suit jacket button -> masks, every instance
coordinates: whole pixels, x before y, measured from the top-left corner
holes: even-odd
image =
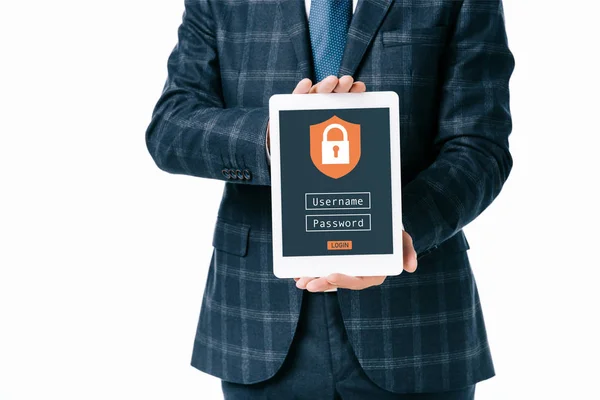
[[[229,172],[230,176],[231,179],[236,180],[237,178],[236,171],[233,169],[231,169],[227,172]]]
[[[223,169],[222,172],[222,174],[225,178],[230,179],[231,179],[231,177],[228,169]]]
[[[244,177],[242,171],[238,169],[238,170],[235,171],[237,179],[244,180]]]
[[[247,169],[246,168],[243,172],[244,178],[247,180],[251,180],[252,176],[249,170]]]

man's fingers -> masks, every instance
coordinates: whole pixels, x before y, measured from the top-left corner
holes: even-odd
[[[383,283],[386,277],[382,276],[355,277],[337,273],[333,273],[326,277],[327,281],[334,286],[355,290],[359,290],[367,288],[372,286],[379,285]]]
[[[297,287],[301,289],[305,289],[311,292],[322,292],[337,288],[341,288],[355,290],[362,290],[374,286],[381,285],[387,277],[381,276],[356,277],[337,273],[328,275],[327,277],[314,278],[310,277],[294,278]]]
[[[350,87],[350,92],[353,93],[359,93],[366,92],[366,86],[363,82],[359,81],[353,83],[351,89]]]
[[[296,282],[296,286],[300,289],[306,289],[307,284],[316,278],[310,277],[301,277],[303,278],[299,278]]]
[[[321,278],[314,279],[309,282],[306,286],[306,290],[310,291],[311,292],[322,292],[335,288],[335,286],[328,282],[326,278],[325,277],[321,277]]]
[[[327,280],[332,284],[344,288],[357,290],[362,289],[363,282],[362,282],[361,278],[346,275],[337,273],[327,275]]]
[[[417,263],[416,258],[412,258],[408,260],[407,261],[406,255],[404,261],[404,265],[403,269],[407,272],[410,273],[414,273],[417,269]]]
[[[310,93],[329,93],[333,92],[339,81],[337,77],[333,76],[328,76],[320,82],[312,87],[309,92]]]
[[[334,88],[334,92],[337,93],[348,93],[350,90],[354,82],[352,76],[346,75],[339,78],[337,86]]]
[[[403,256],[404,270],[410,273],[416,272],[417,267],[417,255],[414,249],[413,242],[411,236],[407,232],[403,231]]]
[[[366,92],[366,85],[360,81],[354,82],[352,76],[348,75],[343,76],[339,79],[333,75],[327,77],[322,81],[312,86],[312,82],[308,77],[300,81],[292,93],[295,94],[322,93],[349,93],[347,92],[356,93]]]
[[[292,94],[308,94],[312,86],[312,82],[309,78],[305,78],[298,83]]]

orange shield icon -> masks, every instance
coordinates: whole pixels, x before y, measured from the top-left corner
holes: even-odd
[[[349,173],[355,168],[359,161],[361,156],[361,148],[360,125],[356,124],[350,123],[336,116],[334,116],[328,120],[318,124],[310,126],[310,153],[312,161],[316,168],[325,175],[335,179],[341,178]]]

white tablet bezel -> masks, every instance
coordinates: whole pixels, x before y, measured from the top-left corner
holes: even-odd
[[[273,264],[275,276],[280,278],[309,277],[319,277],[338,272],[354,276],[389,276],[401,274],[403,268],[402,247],[401,182],[399,98],[395,92],[369,92],[364,93],[281,95],[274,95],[269,100],[270,120],[271,176]],[[393,239],[393,255],[339,255],[283,257],[280,149],[279,112],[285,110],[355,109],[388,108],[389,112],[391,160]]]

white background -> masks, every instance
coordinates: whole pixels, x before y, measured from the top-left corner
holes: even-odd
[[[184,1],[108,0],[97,2],[66,0],[1,1],[0,15],[0,400],[79,399],[221,399],[219,382],[188,365],[211,251],[211,236],[223,183],[167,174],[156,168],[145,148],[144,132],[166,77],[166,60],[176,41],[176,31],[181,19]],[[480,291],[498,376],[478,386],[478,399],[598,399],[598,360],[599,224],[597,187],[600,173],[600,98],[598,44],[600,37],[597,5],[594,1],[505,0],[508,34],[517,63],[511,87],[514,130],[511,143],[515,164],[501,197],[466,231],[472,248],[470,254]]]

